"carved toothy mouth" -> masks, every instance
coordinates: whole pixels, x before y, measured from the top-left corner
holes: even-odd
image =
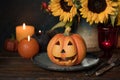
[[[71,60],[71,61],[75,59],[76,55],[73,55],[75,56],[63,58],[59,57],[55,57],[55,56],[53,57],[59,61],[67,61]]]

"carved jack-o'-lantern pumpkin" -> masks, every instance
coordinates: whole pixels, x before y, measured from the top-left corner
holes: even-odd
[[[86,54],[86,46],[84,42],[84,41],[80,35],[76,34],[72,34],[68,36],[63,35],[65,34],[58,33],[60,34],[56,34],[50,41],[47,47],[47,52],[48,56],[52,62],[58,64],[58,65],[69,66],[76,65],[80,63],[81,63],[81,62],[84,58]]]

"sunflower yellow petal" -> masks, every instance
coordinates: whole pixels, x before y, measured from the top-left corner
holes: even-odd
[[[94,13],[94,14],[92,18],[93,21],[95,21],[98,16],[97,13]]]
[[[65,12],[63,13],[64,19],[63,17],[63,22],[67,22],[68,16],[67,18],[68,14],[67,16]]]
[[[111,5],[114,7],[118,6],[119,4],[115,2],[114,1]]]
[[[104,13],[100,13],[98,17],[99,18],[99,22],[103,23],[104,21],[104,17],[105,17]]]
[[[93,14],[90,10],[89,13],[87,16],[88,21],[91,22],[92,20]]]
[[[97,17],[95,21],[96,24],[99,23],[99,18]]]

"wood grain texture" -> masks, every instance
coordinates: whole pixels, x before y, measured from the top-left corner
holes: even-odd
[[[32,61],[28,59],[24,59],[19,56],[17,52],[15,53],[13,53],[4,51],[0,53],[0,80],[119,80],[120,78],[120,66],[116,67],[113,68],[104,74],[100,76],[97,77],[93,75],[94,76],[88,77],[90,76],[85,76],[85,71],[87,70],[77,71],[65,72],[51,71],[43,69],[34,64],[33,63]],[[120,53],[120,50],[119,49],[114,51],[116,53]]]

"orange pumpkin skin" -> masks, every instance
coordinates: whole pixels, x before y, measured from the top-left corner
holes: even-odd
[[[85,43],[83,39],[80,35],[76,34],[72,34],[69,36],[65,36],[64,34],[58,33],[60,34],[56,34],[50,41],[47,47],[47,52],[48,56],[52,62],[58,64],[58,65],[67,66],[77,65],[77,64],[81,63],[84,58],[85,58],[86,54],[86,47]]]
[[[18,53],[19,53],[21,57],[28,59],[31,58],[36,55],[39,51],[39,45],[36,39],[32,38],[31,37],[29,42],[27,38],[25,38],[21,40],[18,45]]]

